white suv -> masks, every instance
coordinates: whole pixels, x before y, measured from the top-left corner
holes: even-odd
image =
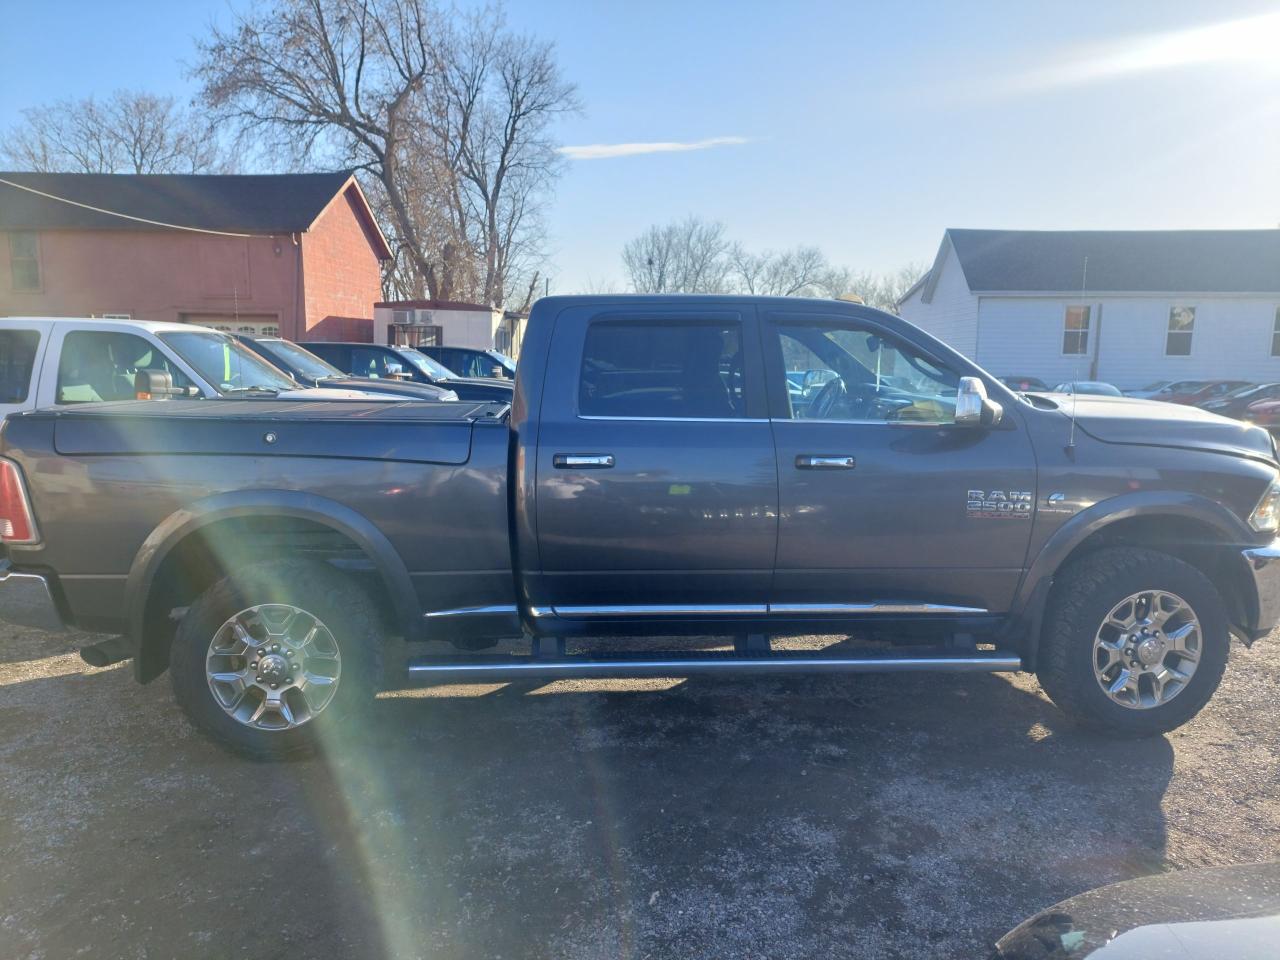
[[[299,387],[294,380],[228,335],[205,327],[187,324],[122,320],[11,317],[0,319],[0,417],[23,410],[88,402],[136,399],[134,379],[139,370],[152,370],[171,374],[174,386],[194,397],[268,397],[290,399],[389,399],[355,390]]]

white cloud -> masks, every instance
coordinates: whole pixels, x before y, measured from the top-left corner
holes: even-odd
[[[741,145],[749,142],[748,137],[728,136],[685,142],[644,142],[566,146],[559,148],[560,153],[574,160],[590,160],[659,153],[697,151],[720,146]]]

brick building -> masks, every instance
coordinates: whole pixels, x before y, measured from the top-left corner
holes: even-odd
[[[374,340],[373,305],[381,299],[380,264],[391,252],[351,171],[333,173],[241,176],[0,173],[0,315],[129,317],[134,319],[192,322],[240,332],[277,333],[295,340],[324,339]]]

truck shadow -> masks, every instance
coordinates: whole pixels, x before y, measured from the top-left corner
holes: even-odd
[[[140,690],[120,669],[11,683],[0,721],[11,809],[57,838],[66,860],[29,858],[15,845],[0,891],[20,914],[29,898],[88,896],[138,925],[115,946],[173,953],[161,916],[176,909],[186,930],[216,930],[220,954],[254,950],[261,926],[273,924],[305,955],[474,957],[811,956],[972,956],[1027,914],[1086,888],[1163,868],[1166,830],[1161,802],[1173,770],[1169,741],[1116,742],[1070,729],[1029,679],[987,675],[885,675],[506,685],[475,689],[392,691],[378,700],[364,724],[326,742],[317,757],[292,764],[254,764],[229,755],[189,732],[162,684]],[[73,913],[48,914],[49,955],[74,952],[93,924]],[[110,734],[56,715],[66,701],[110,723]],[[76,794],[48,789],[51,758],[75,773]],[[182,891],[195,882],[208,893],[194,901]]]

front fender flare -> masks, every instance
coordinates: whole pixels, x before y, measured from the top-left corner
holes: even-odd
[[[166,517],[149,535],[136,554],[125,584],[125,605],[128,635],[137,652],[134,661],[135,677],[144,684],[163,672],[163,663],[156,667],[156,650],[149,650],[144,632],[148,598],[155,580],[173,549],[187,537],[219,521],[254,516],[305,519],[327,527],[353,541],[368,556],[394,604],[395,619],[405,637],[415,637],[423,620],[409,572],[393,545],[371,521],[345,505],[315,494],[283,490],[241,490],[210,496],[187,505]]]
[[[1024,662],[1028,669],[1034,669],[1039,641],[1039,627],[1054,577],[1072,552],[1090,537],[1118,521],[1142,516],[1190,519],[1206,524],[1221,536],[1220,545],[1256,546],[1256,539],[1244,521],[1223,505],[1204,496],[1184,491],[1137,491],[1102,500],[1076,514],[1052,534],[1029,564],[1020,584],[1013,603],[1011,621],[1020,630],[1029,631],[1025,641]]]

